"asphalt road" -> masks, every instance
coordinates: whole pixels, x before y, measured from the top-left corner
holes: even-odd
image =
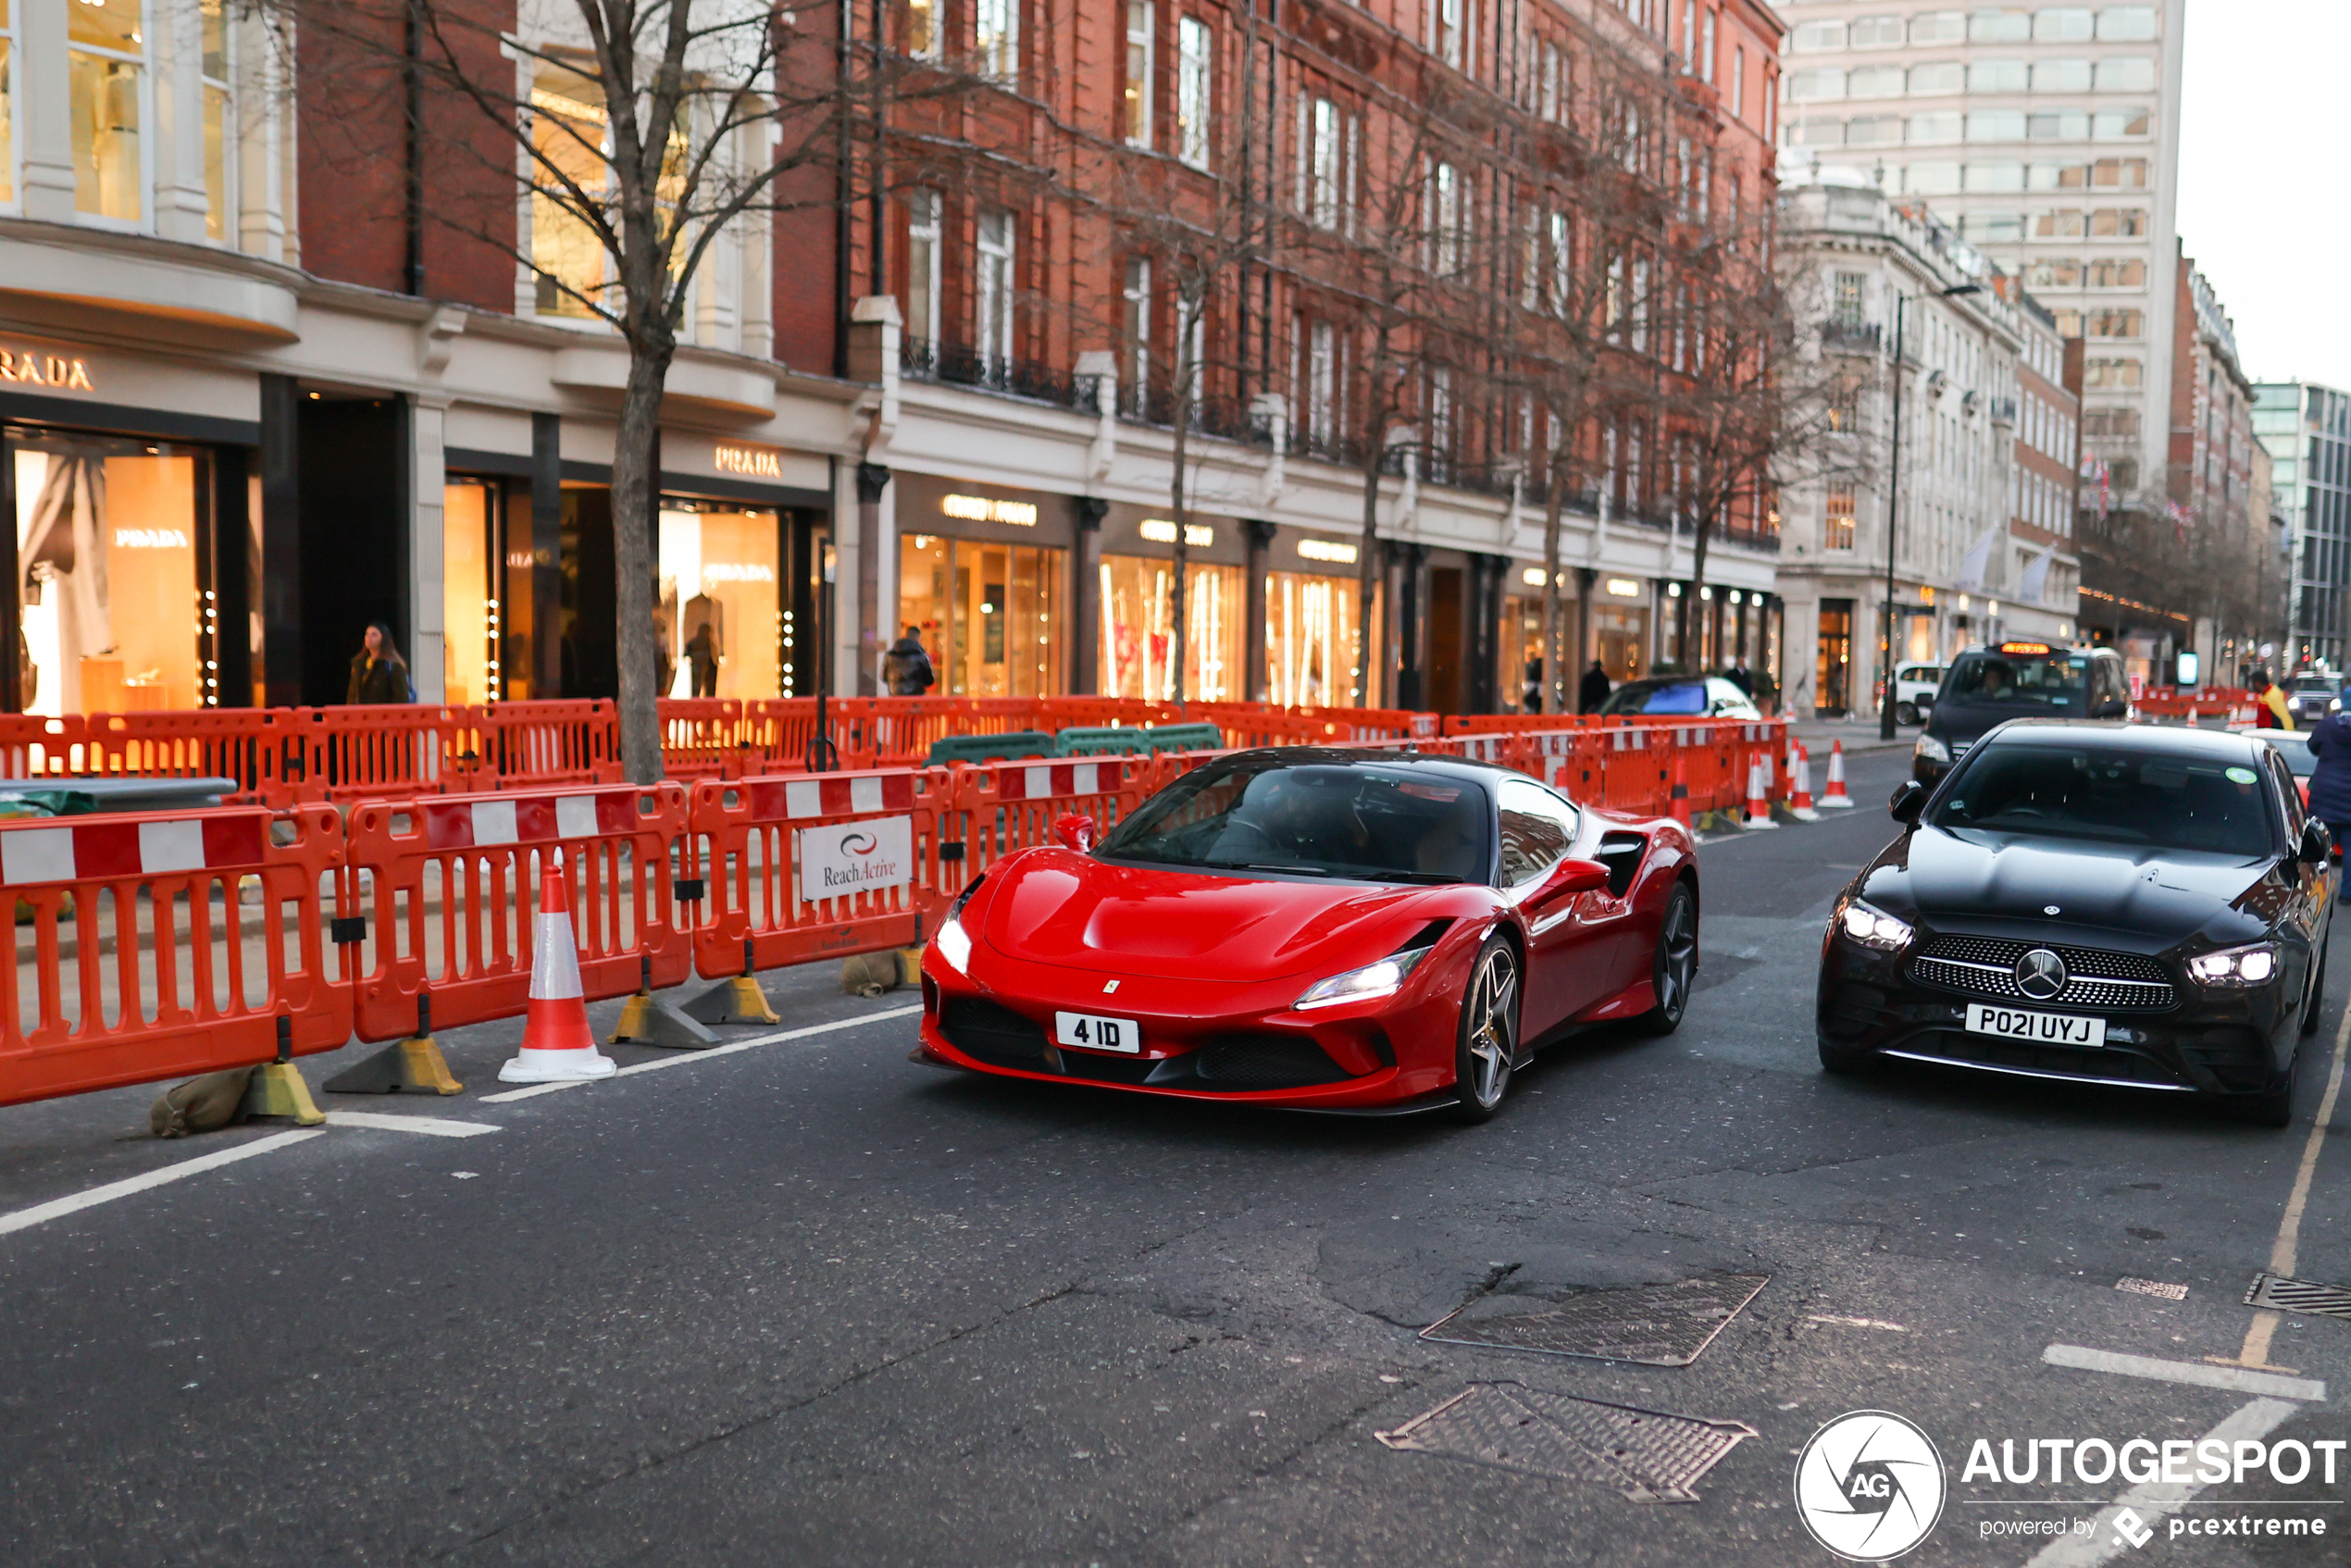
[[[1949,1501],[1909,1562],[2322,1563],[2351,1562],[2351,1452],[2331,1484],[2232,1480],[2183,1499],[2134,1499],[2155,1536],[2133,1548],[2101,1511],[2128,1483],[1961,1478],[1973,1443],[2045,1439],[2351,1438],[2351,1321],[2278,1316],[2265,1361],[2291,1370],[2293,1398],[2174,1381],[2183,1366],[2228,1381],[2258,1317],[2241,1299],[2273,1253],[2343,1037],[2344,965],[2305,1064],[2303,1120],[2278,1133],[2160,1100],[1907,1073],[1852,1082],[1819,1073],[1811,1036],[1813,964],[1830,895],[1893,831],[1879,806],[1906,756],[1855,759],[1855,812],[1704,845],[1703,967],[1689,1022],[1669,1040],[1597,1034],[1549,1051],[1487,1126],[1284,1117],[964,1077],[910,1065],[909,997],[843,998],[827,973],[770,977],[788,1030],[840,1025],[710,1058],[613,1051],[665,1068],[521,1100],[490,1101],[513,1028],[445,1037],[465,1096],[330,1105],[494,1128],[469,1138],[349,1125],[294,1140],[266,1126],[175,1144],[135,1139],[151,1089],[0,1111],[0,1561],[12,1565],[182,1563],[933,1564],[1824,1564],[1791,1495],[1797,1451],[1832,1417],[1872,1408],[1918,1423],[1947,1467]],[[1682,1503],[1630,1500],[1623,1487],[1385,1447],[1375,1437],[1487,1383],[1752,1427]],[[1690,1366],[1660,1367],[1427,1342],[1415,1332],[1474,1298],[1483,1311],[1724,1272],[1769,1279]],[[2318,1148],[2295,1241],[2303,1277],[2351,1281],[2351,1151],[2339,1128]],[[250,1150],[218,1167],[30,1225],[10,1217],[123,1178]],[[2326,1537],[2169,1536],[2171,1520],[2325,1518]],[[2163,1377],[2049,1363],[2052,1344],[2155,1360]],[[2090,1535],[2020,1538],[2021,1523],[2078,1518]],[[2179,1300],[2117,1289],[2123,1277],[2185,1287]]]

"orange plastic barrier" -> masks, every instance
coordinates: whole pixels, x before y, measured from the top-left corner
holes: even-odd
[[[718,979],[824,957],[907,946],[921,940],[969,877],[964,838],[942,820],[957,786],[950,769],[927,769],[790,776],[703,782],[692,792],[690,857],[703,881],[692,933],[695,969],[706,978]]]
[[[432,1025],[449,1027],[518,1014],[527,1006],[540,861],[562,851],[577,934],[583,994],[591,1001],[635,992],[646,961],[655,988],[681,983],[691,970],[690,931],[675,908],[673,860],[687,828],[687,792],[683,785],[667,782],[648,786],[586,787],[571,791],[510,792],[362,803],[349,812],[349,864],[359,910],[353,1021],[361,1039],[394,1039],[416,1031],[419,998],[429,992]]]
[[[412,704],[386,704],[295,709],[289,716],[298,756],[289,762],[292,792],[297,800],[342,803],[467,791],[493,787],[495,778],[483,770],[476,709]]]
[[[5,1015],[0,1017],[0,1105],[241,1066],[341,1048],[350,1037],[351,989],[329,971],[327,919],[346,843],[335,811],[313,805],[284,814],[246,806],[173,815],[112,815],[0,824],[0,898],[14,911],[15,960],[5,972]]]
[[[966,842],[967,873],[976,874],[1000,859],[1027,848],[1055,841],[1053,824],[1064,814],[1085,815],[1095,820],[1097,841],[1145,799],[1188,768],[1164,765],[1178,754],[1148,761],[1113,756],[955,766],[954,816],[951,821]],[[1193,765],[1216,753],[1190,753]]]
[[[743,705],[739,700],[710,698],[680,699],[664,698],[657,702],[665,777],[682,781],[740,778],[748,772],[765,771],[765,761],[743,723]]]
[[[621,783],[616,706],[609,699],[522,701],[484,705],[474,712],[483,773],[505,788]]]

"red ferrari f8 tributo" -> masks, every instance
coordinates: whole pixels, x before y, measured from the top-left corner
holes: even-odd
[[[1390,1114],[1449,1107],[1470,1121],[1490,1117],[1536,1047],[1584,1025],[1621,1019],[1666,1034],[1684,1017],[1698,964],[1698,889],[1693,840],[1680,824],[1579,805],[1527,776],[1487,764],[1408,753],[1296,748],[1236,753],[1199,767],[1150,799],[1095,845],[1089,818],[1064,817],[1057,845],[1023,851],[990,867],[963,892],[923,953],[922,1061],[1001,1076],[1108,1085],[1151,1093],[1336,1113]]]

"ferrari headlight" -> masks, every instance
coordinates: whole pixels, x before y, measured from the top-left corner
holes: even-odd
[[[1891,952],[1898,950],[1909,942],[1914,933],[1910,925],[1859,900],[1853,900],[1841,911],[1838,919],[1847,937],[1859,944],[1877,951]]]
[[[2278,970],[2276,944],[2261,943],[2201,954],[2189,960],[2186,966],[2192,977],[2203,985],[2239,987],[2265,984],[2274,977]]]
[[[1292,1005],[1298,1011],[1375,999],[1396,993],[1411,972],[1434,950],[1429,946],[1398,953],[1362,967],[1328,977],[1308,989]]]
[[[1949,750],[1946,743],[1928,734],[1922,733],[1914,747],[1914,754],[1918,759],[1947,764],[1950,759]]]
[[[952,903],[933,939],[941,958],[959,973],[966,973],[972,947],[971,939],[961,924],[960,916],[981,885],[984,876],[973,879]]]

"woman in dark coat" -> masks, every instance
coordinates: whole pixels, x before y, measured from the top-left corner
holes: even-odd
[[[371,623],[366,630],[364,649],[352,659],[346,702],[353,704],[405,703],[412,701],[409,673],[386,623]]]
[[[2327,823],[2340,846],[2351,832],[2351,713],[2339,712],[2327,715],[2309,734],[2308,744],[2316,762],[2308,782],[2309,814]]]

